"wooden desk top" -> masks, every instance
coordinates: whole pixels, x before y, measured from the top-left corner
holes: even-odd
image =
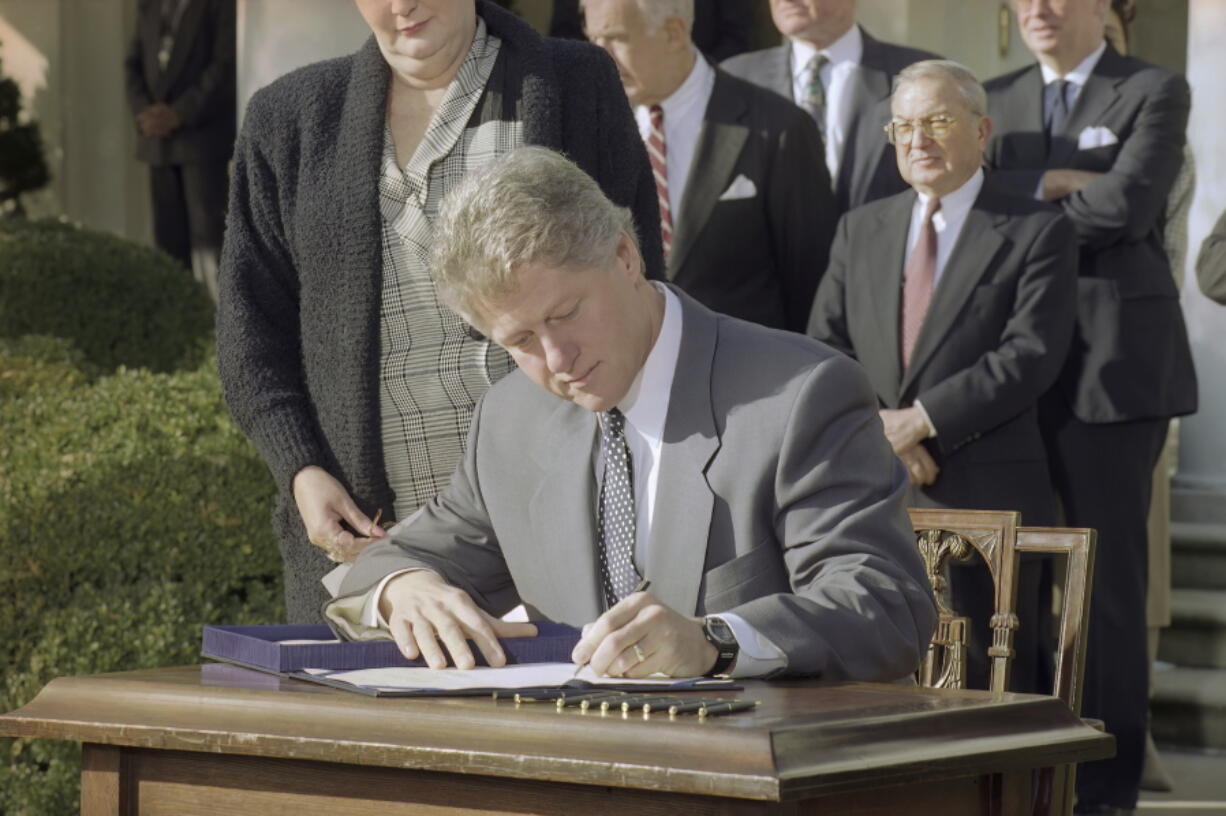
[[[517,706],[484,698],[378,699],[222,664],[53,679],[26,707],[0,717],[0,736],[58,739],[137,747],[274,757],[578,783],[774,801],[783,801],[852,789],[1093,760],[1113,755],[1114,739],[1083,724],[1056,698],[971,691],[944,691],[891,685],[748,681],[743,692],[721,694],[762,701],[756,711],[702,721],[696,718],[589,713],[542,704]]]

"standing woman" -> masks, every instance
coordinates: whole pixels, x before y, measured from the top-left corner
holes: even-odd
[[[319,580],[335,560],[352,560],[361,546],[354,536],[383,533],[372,518],[379,509],[386,520],[406,518],[445,485],[460,458],[475,403],[488,387],[512,368],[504,351],[474,332],[438,300],[427,268],[433,221],[442,198],[466,174],[516,147],[532,143],[563,151],[595,178],[614,201],[633,210],[651,277],[662,276],[656,192],[650,165],[612,62],[594,45],[542,38],[518,18],[483,0],[354,0],[374,34],[357,53],[293,71],[252,96],[238,141],[221,272],[217,335],[219,373],[230,410],[266,460],[279,489],[274,518],[284,563],[287,620],[317,623],[326,594]]]

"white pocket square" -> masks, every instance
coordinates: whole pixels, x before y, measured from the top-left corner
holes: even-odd
[[[1108,146],[1119,143],[1118,137],[1108,128],[1104,126],[1090,126],[1083,129],[1078,136],[1078,150],[1085,150]]]
[[[721,194],[718,200],[723,201],[735,200],[751,198],[757,195],[757,190],[754,182],[742,174],[737,176],[727,189]]]

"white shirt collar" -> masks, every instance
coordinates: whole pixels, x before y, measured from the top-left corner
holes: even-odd
[[[863,38],[859,25],[853,25],[845,34],[821,51],[833,66],[842,63],[860,64],[863,52]],[[818,52],[810,43],[793,38],[792,43],[792,72],[795,77],[805,70],[811,60]]]
[[[983,169],[979,168],[963,185],[940,199],[940,209],[937,215],[943,218],[946,222],[961,223],[981,191],[985,179]],[[931,197],[917,191],[919,200],[917,204],[920,212],[924,211]]]
[[[627,393],[617,405],[633,427],[648,438],[662,438],[670,394],[678,360],[682,333],[681,305],[676,295],[665,286],[653,281],[654,286],[663,293],[665,299],[663,320],[659,334],[646,360]]]
[[[695,51],[694,65],[684,81],[672,94],[660,103],[666,122],[672,117],[678,116],[695,104],[700,104],[704,110],[706,103],[704,90],[707,86],[706,81],[714,78],[714,70],[701,53]]]
[[[1075,85],[1079,88],[1085,84],[1097,63],[1106,49],[1108,42],[1104,39],[1099,46],[1072,70],[1063,76],[1059,75],[1054,69],[1041,62],[1039,64],[1045,86],[1058,79],[1063,79]]]

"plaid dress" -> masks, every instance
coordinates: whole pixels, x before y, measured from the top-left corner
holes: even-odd
[[[472,47],[430,123],[422,141],[405,167],[398,166],[392,136],[386,129],[379,189],[382,218],[383,281],[380,316],[380,405],[382,440],[387,478],[395,495],[394,518],[405,519],[447,484],[462,455],[475,403],[490,385],[514,369],[509,356],[496,343],[471,337],[467,324],[440,301],[428,270],[433,223],[443,198],[466,175],[523,143],[521,123],[515,118],[514,107],[488,103],[478,110],[489,84],[493,89],[502,84],[494,74],[501,43],[480,18]]]

